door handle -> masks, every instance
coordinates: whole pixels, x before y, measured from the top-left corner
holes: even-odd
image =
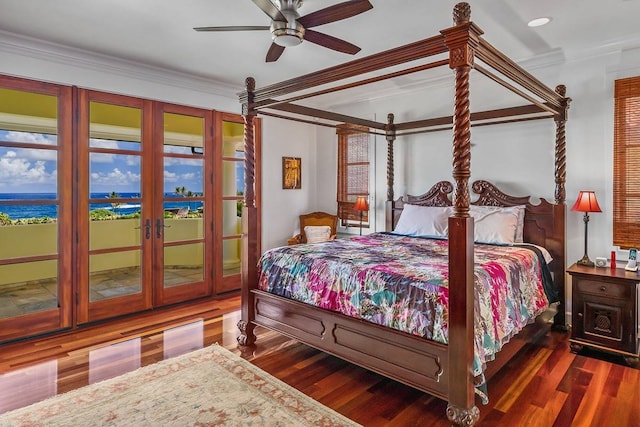
[[[164,225],[163,221],[161,219],[157,219],[156,222],[156,236],[157,238],[161,238],[162,236],[162,228],[168,228],[172,227],[168,225]]]
[[[148,218],[145,222],[145,238],[148,239],[151,237],[151,220],[149,219]],[[136,226],[138,227],[134,227],[134,229],[141,229],[141,226]]]

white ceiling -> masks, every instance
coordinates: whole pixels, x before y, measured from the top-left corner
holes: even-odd
[[[354,56],[342,54],[307,42],[287,49],[276,63],[265,63],[264,59],[271,42],[269,31],[203,33],[192,30],[194,26],[269,25],[270,19],[250,0],[54,0],[0,0],[0,44],[3,37],[26,37],[192,75],[241,90],[246,76],[254,76],[259,87],[429,37],[452,25],[453,0],[371,0],[373,9],[352,18],[318,27],[314,29],[346,40],[361,47],[361,52]],[[517,62],[551,54],[567,59],[609,50],[640,46],[640,0],[469,0],[472,10],[472,20],[485,31],[485,38]],[[342,0],[305,0],[299,12],[303,15],[337,3]],[[550,16],[554,20],[545,27],[527,28],[526,21],[539,16]]]

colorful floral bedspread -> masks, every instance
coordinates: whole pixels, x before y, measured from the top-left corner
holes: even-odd
[[[446,344],[448,335],[448,241],[396,235],[389,233],[375,233],[370,235],[321,243],[296,245],[272,249],[264,253],[259,263],[260,275],[258,288],[265,291],[420,336]],[[545,309],[549,303],[544,291],[541,268],[537,253],[524,247],[475,244],[475,348],[474,375],[481,375],[485,365],[506,342]]]

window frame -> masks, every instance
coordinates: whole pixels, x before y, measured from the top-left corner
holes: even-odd
[[[640,76],[622,79],[614,81],[614,133],[613,156],[613,244],[622,248],[638,247],[640,243],[640,172],[640,120]]]
[[[358,196],[366,196],[369,202],[369,210],[362,213],[362,228],[370,228],[372,224],[370,213],[371,209],[370,191],[372,166],[371,157],[371,151],[372,143],[369,128],[350,124],[340,124],[335,131],[338,137],[337,195],[338,215],[341,227],[360,227],[360,212],[354,210],[355,202]],[[348,172],[350,168],[358,167],[365,167],[366,171],[358,173],[363,185],[354,184],[360,188],[353,189],[354,179]],[[359,150],[361,154],[366,152],[366,161],[361,158],[356,161],[349,161],[353,156],[353,150]],[[356,143],[365,147],[353,147]]]

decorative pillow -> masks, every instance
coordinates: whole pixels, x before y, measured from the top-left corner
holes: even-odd
[[[524,222],[525,218],[526,206],[524,205],[519,205],[511,207],[517,211],[518,220],[515,237],[515,243],[523,243]]]
[[[331,240],[331,226],[305,226],[304,230],[306,237],[307,243],[312,243],[323,242]]]
[[[452,207],[435,207],[406,204],[404,207],[393,233],[415,236],[421,236],[437,238],[446,238],[448,233],[448,219],[452,212]]]
[[[515,244],[516,231],[518,224],[518,210],[511,207],[506,208],[477,206],[472,205],[470,208],[470,214],[474,219],[474,240],[479,243],[510,245]]]

